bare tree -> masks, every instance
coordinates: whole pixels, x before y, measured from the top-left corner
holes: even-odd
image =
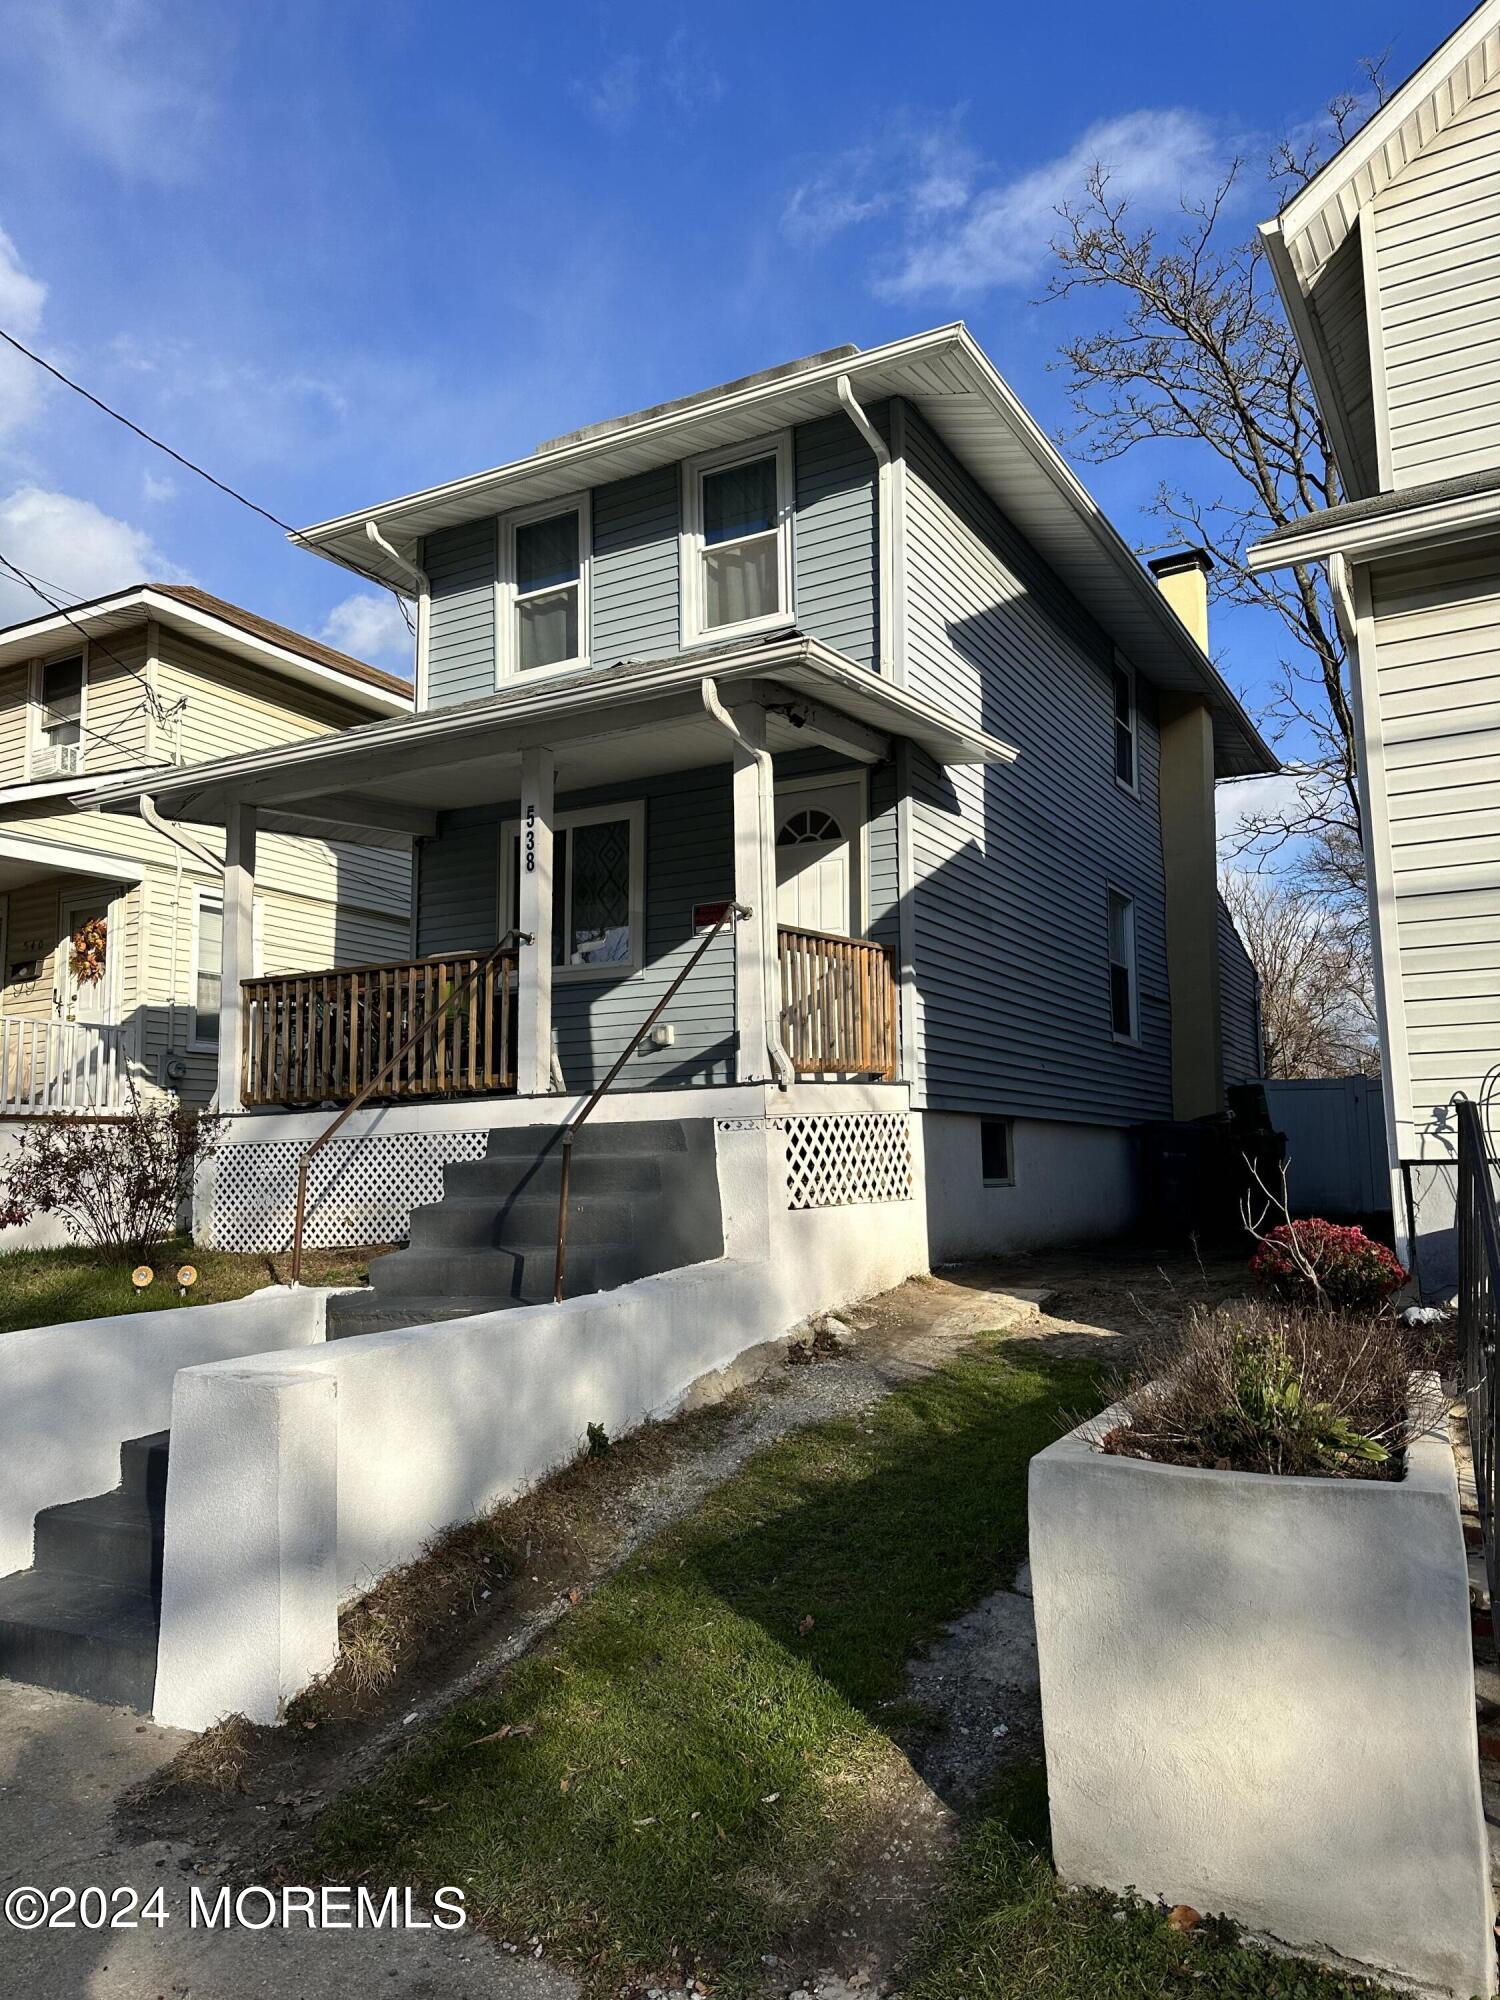
[[[1277,1080],[1378,1072],[1378,1044],[1368,954],[1359,920],[1344,921],[1316,894],[1266,875],[1231,869],[1221,876],[1220,890],[1258,975],[1265,1076]]]
[[[1136,221],[1102,165],[1091,170],[1082,199],[1064,206],[1049,299],[1098,293],[1121,307],[1115,324],[1074,337],[1062,349],[1079,426],[1072,438],[1093,462],[1113,461],[1141,443],[1178,439],[1197,446],[1187,484],[1161,484],[1151,510],[1178,534],[1209,549],[1216,562],[1210,586],[1218,600],[1269,611],[1292,641],[1264,719],[1274,736],[1299,728],[1313,753],[1299,763],[1298,797],[1292,807],[1248,816],[1244,840],[1265,849],[1309,839],[1358,848],[1361,835],[1353,724],[1345,649],[1321,566],[1256,576],[1244,564],[1245,548],[1276,527],[1343,498],[1337,469],[1258,236],[1235,235],[1233,198],[1246,179],[1246,163],[1236,158],[1207,199],[1183,202],[1183,224],[1171,239]],[[1316,172],[1323,146],[1285,142],[1269,165],[1269,178],[1278,197]],[[1344,143],[1369,100],[1346,94],[1329,104],[1327,138]],[[1363,65],[1374,96],[1382,96],[1383,58]]]

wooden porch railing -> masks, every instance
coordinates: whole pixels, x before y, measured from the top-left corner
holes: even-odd
[[[475,953],[246,980],[242,1054],[243,1100],[247,1106],[346,1102],[380,1079],[380,1096],[410,1100],[510,1092],[515,1084],[513,991],[517,958],[514,949],[498,954]],[[419,1024],[436,1013],[441,1018],[403,1049]]]
[[[798,1074],[862,1075],[889,1080],[895,1073],[897,1062],[897,989],[893,955],[884,947],[866,940],[829,935],[787,926],[777,928],[781,983],[781,1041]]]
[[[92,1113],[119,1109],[129,1098],[130,1029],[119,1024],[13,1018],[0,1020],[0,1117],[31,1116],[53,1111]]]

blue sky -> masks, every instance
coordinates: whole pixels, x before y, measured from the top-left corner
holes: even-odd
[[[1455,0],[1262,1],[1224,14],[1201,4],[867,6],[863,9],[516,6],[468,0],[197,0],[0,0],[0,322],[280,516],[300,524],[504,460],[562,430],[845,340],[865,345],[962,317],[1049,431],[1068,417],[1052,362],[1076,309],[1037,305],[1054,207],[1102,148],[1144,211],[1162,212],[1236,150],[1256,161],[1354,79],[1356,58],[1388,48],[1399,79],[1458,23]],[[83,597],[146,574],[192,581],[389,665],[404,664],[392,606],[189,477],[21,362],[0,357],[0,550]],[[1083,475],[1135,544],[1161,538],[1137,508],[1175,461],[1155,453]],[[1243,618],[1215,630],[1224,671],[1254,705],[1275,656],[1276,634]],[[35,608],[0,585],[0,623]],[[1270,210],[1252,182],[1245,227]]]

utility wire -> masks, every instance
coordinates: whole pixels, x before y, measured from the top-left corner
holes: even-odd
[[[161,451],[179,465],[287,534],[296,537],[300,531],[280,517],[182,454],[117,410],[27,346],[1,325],[0,340],[148,444]],[[414,630],[408,609],[399,591],[378,575],[342,558],[346,566],[378,586],[391,592],[409,632]]]

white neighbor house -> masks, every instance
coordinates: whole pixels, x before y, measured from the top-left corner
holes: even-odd
[[[213,826],[149,824],[149,794],[162,775],[223,752],[312,740],[356,724],[411,714],[410,684],[190,586],[144,584],[0,631],[0,1122],[48,1111],[106,1112],[121,1105],[129,1088],[171,1091],[205,1105],[217,1084],[222,913],[222,830]],[[349,963],[390,956],[406,947],[410,918],[410,842],[382,848],[276,835],[266,840],[253,923],[255,963],[272,973],[314,962]],[[143,786],[147,802],[126,818],[94,809],[98,792],[128,774]],[[102,945],[100,977],[76,977],[74,940],[90,935]]]
[[[1253,568],[1327,563],[1352,662],[1370,910],[1376,958],[1387,1131],[1398,1237],[1428,1296],[1453,1289],[1457,1092],[1478,1098],[1486,1074],[1500,1059],[1500,0],[1486,0],[1261,233],[1304,356],[1348,499],[1276,532],[1250,553]]]

